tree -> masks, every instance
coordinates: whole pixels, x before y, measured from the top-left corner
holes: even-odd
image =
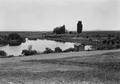
[[[56,27],[53,31],[53,33],[60,34],[64,34],[66,32],[65,25],[58,27]]]
[[[23,41],[24,43],[24,39],[18,34],[16,33],[12,33],[8,35],[8,41],[10,42],[8,42],[10,46],[17,46],[21,44]]]
[[[63,27],[62,25],[60,29],[62,34],[64,34],[66,32],[65,25],[63,25]]]
[[[83,24],[82,26],[82,21],[78,21],[77,26],[77,33],[81,33],[82,32]]]
[[[8,40],[22,40],[22,38],[19,34],[15,33],[12,33],[8,35]]]

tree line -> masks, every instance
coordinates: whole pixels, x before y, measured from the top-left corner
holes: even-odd
[[[58,34],[63,34],[67,33],[67,30],[64,24],[63,26],[57,27],[53,29],[53,33]],[[77,26],[77,32],[78,34],[82,33],[83,27],[82,21],[78,21]]]

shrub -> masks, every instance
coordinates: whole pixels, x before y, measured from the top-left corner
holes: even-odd
[[[0,52],[0,56],[7,56],[7,53],[6,52],[1,50]]]
[[[37,54],[37,51],[35,50],[30,50],[32,51],[27,50],[23,50],[22,53],[22,54],[26,56],[33,55]]]
[[[60,47],[56,47],[55,50],[56,53],[62,52],[62,49]]]
[[[43,53],[48,54],[49,53],[53,53],[54,51],[52,49],[48,48],[47,47]]]
[[[64,52],[72,52],[76,50],[73,48],[69,48],[63,51]]]

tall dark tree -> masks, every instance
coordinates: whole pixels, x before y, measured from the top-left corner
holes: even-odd
[[[78,21],[77,26],[77,33],[81,33],[83,28],[82,21]]]

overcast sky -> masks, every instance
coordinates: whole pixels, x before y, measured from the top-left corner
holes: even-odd
[[[120,30],[120,0],[0,0],[0,31],[47,31],[52,30],[56,27],[64,24],[66,25],[66,29],[71,30],[76,30],[76,25],[78,20],[82,20],[84,26],[84,30]]]

